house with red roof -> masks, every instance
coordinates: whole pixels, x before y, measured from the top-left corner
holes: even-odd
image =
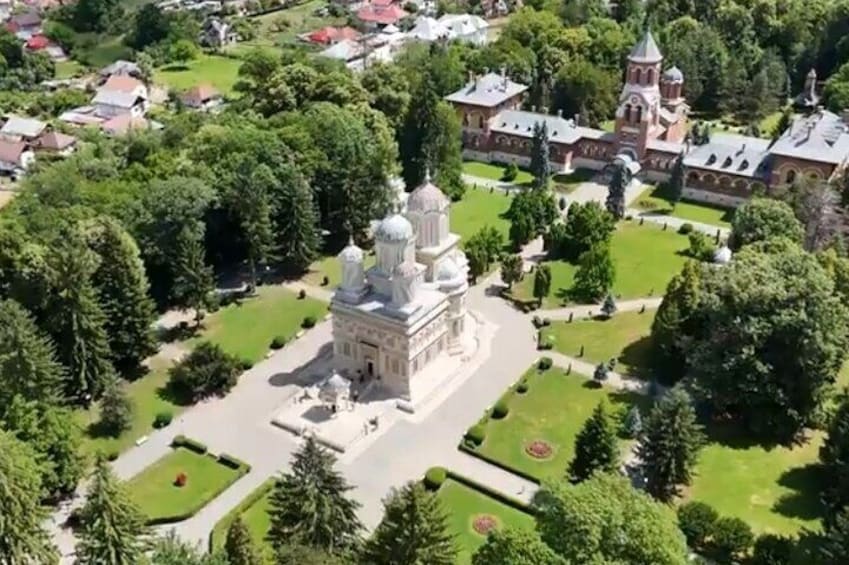
[[[26,142],[20,141],[12,141],[5,139],[0,139],[0,172],[12,175],[14,178],[24,174],[26,170],[32,163],[35,159],[35,155]]]
[[[397,25],[401,20],[409,15],[399,4],[391,0],[372,0],[358,9],[355,16],[367,27],[374,28],[382,28],[388,25]]]
[[[327,45],[332,45],[344,40],[350,40],[355,41],[361,37],[361,33],[355,29],[349,26],[340,27],[326,26],[310,33],[305,36],[306,40],[314,44]]]
[[[46,53],[55,61],[60,61],[67,60],[67,56],[62,47],[54,43],[44,35],[39,34],[31,36],[25,43],[24,48],[28,51],[34,52],[41,51]]]
[[[42,135],[38,140],[36,146],[37,149],[46,153],[63,156],[69,156],[76,148],[77,140],[75,137],[54,131],[50,131]]]
[[[203,84],[192,87],[180,96],[181,102],[187,107],[195,109],[207,111],[221,104],[223,100],[221,94],[212,86],[208,84]]]

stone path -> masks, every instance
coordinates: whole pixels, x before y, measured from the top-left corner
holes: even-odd
[[[719,231],[721,239],[727,239],[730,233],[730,229],[726,227],[703,223],[648,211],[643,211],[633,208],[628,208],[625,213],[635,218],[640,218],[646,221],[661,225],[665,224],[669,226],[669,229],[677,231],[680,226],[686,223],[693,225],[694,229],[714,237]]]
[[[543,310],[536,310],[533,314],[542,318],[548,318],[554,320],[568,320],[571,316],[575,319],[584,319],[593,317],[599,313],[602,305],[601,303],[596,305],[580,305],[555,309]],[[617,301],[617,312],[640,311],[644,306],[646,310],[652,310],[658,308],[663,300],[661,297],[621,301]]]

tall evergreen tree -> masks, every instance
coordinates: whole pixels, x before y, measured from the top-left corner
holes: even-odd
[[[245,243],[252,287],[256,287],[258,281],[257,270],[258,266],[266,263],[271,259],[275,245],[269,194],[275,180],[273,173],[267,165],[263,164],[251,171],[248,175],[237,200],[236,208]],[[297,218],[296,212],[292,217]]]
[[[195,322],[199,325],[202,315],[202,309],[209,304],[210,296],[214,289],[214,283],[212,269],[205,263],[205,253],[201,236],[188,228],[184,228],[178,235],[172,292],[172,298],[176,306],[195,310]]]
[[[821,561],[822,565],[844,565],[849,554],[849,508],[844,508],[840,513],[835,516],[832,524],[826,527],[824,536],[817,548],[818,557]]]
[[[42,486],[40,478],[41,472],[34,453],[28,445],[18,440],[11,434],[0,429],[0,511],[0,562],[4,565],[39,565],[55,563],[58,556],[43,525],[47,517],[47,511],[41,506]]]
[[[228,529],[224,549],[225,554],[230,565],[263,565],[262,557],[258,549],[255,545],[247,528],[241,517],[237,517]]]
[[[770,133],[773,141],[778,139],[790,126],[793,120],[792,107],[788,106],[783,110],[780,118]]]
[[[138,247],[132,237],[113,219],[102,216],[90,224],[88,231],[89,246],[101,258],[91,280],[97,291],[98,300],[105,315],[105,326],[111,353],[111,358],[116,367],[133,368],[156,350],[151,327],[155,319],[155,307],[149,295],[149,285]]]
[[[696,415],[689,394],[679,386],[670,390],[659,400],[643,423],[643,434],[638,449],[638,454],[642,463],[646,481],[646,488],[654,497],[664,501],[670,500],[677,492],[678,486],[690,484],[692,469],[697,460],[699,451],[704,443],[702,428],[696,421]]]
[[[97,300],[97,293],[92,283],[92,277],[98,265],[98,258],[86,245],[78,229],[72,229],[66,235],[54,244],[49,261],[53,272],[53,290],[49,307],[51,333],[57,346],[58,357],[69,370],[65,388],[67,396],[88,403],[99,396],[105,382],[114,372],[110,359],[111,355],[106,330],[106,317]]]
[[[116,376],[112,376],[105,382],[103,395],[100,402],[100,418],[99,425],[106,434],[116,437],[131,427],[134,406],[124,388],[121,380]]]
[[[828,434],[818,453],[823,467],[821,478],[822,499],[826,508],[826,524],[833,523],[840,512],[849,509],[849,395],[843,394],[837,409],[831,418],[828,428]]]
[[[64,368],[56,359],[55,348],[51,341],[41,333],[35,323],[26,310],[13,300],[0,301],[0,419],[16,394],[27,400],[35,400],[50,404],[58,403],[63,398],[62,383],[64,376]]]
[[[224,553],[219,552],[207,555],[199,546],[194,546],[178,538],[173,528],[164,536],[156,540],[153,544],[150,560],[151,565],[232,565]]]
[[[615,472],[619,465],[619,448],[615,427],[608,412],[604,400],[596,406],[591,417],[587,420],[576,438],[575,449],[575,455],[569,466],[567,473],[569,479],[575,482],[586,480],[596,472]]]
[[[24,442],[34,450],[37,463],[42,467],[41,478],[44,498],[72,493],[84,472],[84,459],[81,453],[81,431],[73,413],[68,408],[61,408],[37,401],[29,401],[20,396],[15,396],[4,417],[0,419],[0,426],[14,434],[17,439]]]
[[[628,172],[624,166],[619,165],[614,168],[608,187],[608,194],[605,205],[609,213],[617,220],[623,219],[625,213],[625,194],[628,183],[629,183]]]
[[[81,526],[76,550],[77,558],[80,563],[89,563],[101,565],[136,565],[143,562],[147,534],[142,513],[132,501],[124,487],[115,476],[105,458],[101,455],[97,459],[85,506],[81,509]]]
[[[688,260],[680,273],[673,278],[668,285],[662,302],[652,324],[651,341],[653,352],[651,359],[653,369],[664,383],[674,383],[684,376],[686,369],[686,351],[687,341],[684,337],[693,333],[687,329],[698,322],[690,319],[699,301],[700,294],[701,268],[697,262]]]
[[[681,200],[685,183],[685,177],[684,156],[683,151],[675,160],[670,176],[667,187],[667,198],[674,208],[677,203]]]
[[[320,235],[318,231],[318,215],[312,197],[312,192],[302,175],[298,174],[292,178],[291,182],[286,185],[281,198],[280,212],[286,215],[285,221],[281,218],[278,222],[278,241],[283,259],[293,268],[298,271],[304,271],[318,255],[321,244]]]
[[[550,266],[543,264],[538,265],[534,274],[533,289],[533,295],[537,300],[538,307],[542,304],[542,300],[549,294],[552,280]]]
[[[533,187],[537,189],[543,189],[548,187],[549,180],[551,176],[551,168],[549,158],[549,141],[547,127],[545,121],[534,123],[532,143],[531,148],[530,169],[534,179]]]
[[[364,561],[372,565],[454,565],[457,553],[453,537],[448,528],[447,516],[441,502],[434,493],[428,492],[421,483],[409,483],[399,490],[393,490],[384,502],[384,516],[371,538],[366,542],[363,552]]]
[[[501,265],[501,275],[502,281],[508,285],[508,289],[511,289],[513,284],[521,279],[523,274],[523,261],[520,255],[516,254],[507,254],[502,258]]]
[[[351,487],[340,473],[333,468],[337,458],[321,446],[312,437],[308,437],[301,449],[295,453],[290,472],[282,474],[276,482],[271,497],[269,540],[276,551],[294,541],[326,550],[332,553],[348,551],[359,544],[362,525],[356,515],[359,504],[346,496]]]

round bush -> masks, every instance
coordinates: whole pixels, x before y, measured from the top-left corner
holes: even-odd
[[[542,327],[543,323],[540,317],[536,315],[535,314],[532,318],[532,323],[534,327],[538,329]]]
[[[469,429],[464,437],[474,445],[478,446],[484,441],[486,434],[486,427],[482,424],[476,424]]]
[[[272,350],[278,350],[284,347],[287,341],[287,337],[280,335],[273,337],[270,346]]]
[[[119,451],[110,451],[106,456],[107,460],[111,462],[112,462],[118,459],[119,455]]]
[[[772,534],[762,534],[755,542],[752,556],[749,561],[750,565],[787,565],[791,562],[791,558],[794,550],[794,544],[793,539]]]
[[[153,423],[153,427],[157,429],[163,428],[169,425],[173,418],[173,413],[170,411],[162,411],[157,413]]]
[[[520,394],[524,394],[528,391],[529,387],[528,383],[525,381],[523,381],[518,384],[516,391]]]
[[[678,229],[678,233],[683,235],[687,235],[694,231],[694,225],[688,222],[687,223],[683,223]]]
[[[313,316],[307,316],[303,319],[302,324],[301,324],[303,328],[308,329],[313,328],[316,324],[316,318]]]
[[[553,365],[553,360],[549,357],[541,357],[538,362],[538,370],[544,371],[550,369]]]
[[[707,539],[712,533],[714,525],[719,517],[717,511],[709,505],[703,502],[693,501],[680,506],[677,511],[679,527],[684,534],[690,547],[701,548]]]
[[[254,363],[250,360],[245,358],[243,358],[238,361],[238,366],[241,371],[246,371],[252,368]]]
[[[431,467],[425,474],[424,482],[427,489],[434,491],[439,489],[442,484],[446,479],[447,474],[445,469],[442,467]]]
[[[712,529],[710,545],[710,554],[719,562],[731,562],[745,555],[753,543],[754,537],[750,526],[741,519],[734,517],[723,517],[716,521]]]
[[[500,399],[494,406],[492,412],[492,417],[496,419],[502,419],[506,417],[509,412],[509,408],[508,404],[504,399]]]
[[[306,297],[306,293],[305,289],[300,289],[298,293],[298,298],[301,299],[305,299]]]
[[[324,286],[328,286],[329,284],[329,277],[325,276],[322,278],[322,282],[321,285]]]

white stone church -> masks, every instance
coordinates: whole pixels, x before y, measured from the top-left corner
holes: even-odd
[[[374,231],[376,264],[365,271],[363,250],[351,243],[337,256],[342,264],[343,281],[332,298],[334,366],[353,380],[376,381],[394,395],[409,401],[417,379],[421,379],[426,368],[444,356],[463,354],[463,335],[466,330],[467,259],[458,246],[459,236],[449,231],[449,199],[428,179],[410,194],[404,214],[394,214],[380,221]]]

